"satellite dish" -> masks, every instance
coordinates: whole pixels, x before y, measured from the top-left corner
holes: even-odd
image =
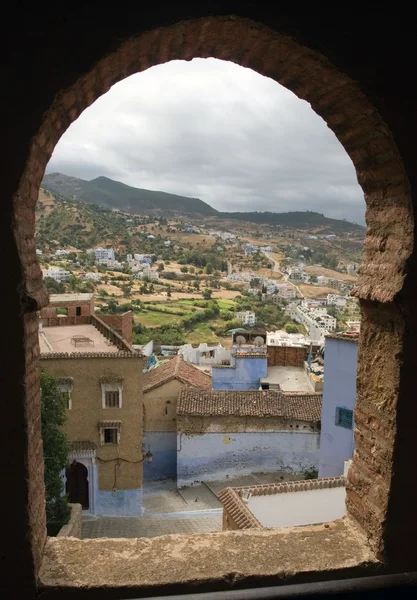
[[[260,347],[263,346],[264,342],[264,340],[261,336],[257,336],[254,338],[254,342],[253,342],[256,347]]]
[[[236,339],[236,341],[239,346],[245,343],[246,341],[245,337],[241,335],[238,335]]]

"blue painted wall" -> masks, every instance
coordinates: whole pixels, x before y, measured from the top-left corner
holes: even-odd
[[[236,367],[212,368],[212,388],[219,390],[258,390],[260,377],[267,377],[267,357],[252,358],[236,357]]]
[[[142,489],[128,490],[116,490],[115,492],[106,490],[101,490],[97,489],[95,492],[95,514],[101,516],[142,516]]]
[[[344,461],[352,457],[354,446],[353,430],[336,425],[336,408],[339,407],[353,410],[356,402],[356,387],[357,355],[358,347],[357,342],[331,338],[326,338],[325,345],[323,398],[322,411],[320,452],[319,461],[319,477],[343,476],[344,468]]]
[[[268,432],[259,431],[255,432],[232,433],[178,434],[177,483],[179,488],[202,480],[206,481],[259,472],[272,472],[281,471],[299,473],[312,468],[317,468],[319,455],[319,433],[310,431],[284,431]]]
[[[176,432],[151,432],[144,433],[143,442],[145,447],[150,449],[153,456],[153,463],[144,463],[144,482],[149,481],[161,480],[169,478],[175,478],[177,471],[177,436]]]

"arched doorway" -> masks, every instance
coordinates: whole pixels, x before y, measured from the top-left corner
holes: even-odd
[[[89,509],[88,471],[88,469],[81,463],[74,460],[71,464],[70,467],[66,469],[66,493],[68,494],[70,503],[78,503],[82,505],[83,510]]]

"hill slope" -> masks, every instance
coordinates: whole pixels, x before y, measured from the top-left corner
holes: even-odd
[[[102,176],[91,181],[87,181],[57,173],[45,175],[42,184],[44,188],[74,201],[98,205],[134,214],[161,214],[161,216],[186,215],[191,217],[200,215],[225,219],[231,219],[261,224],[276,225],[296,229],[304,229],[319,228],[321,234],[329,233],[340,233],[348,231],[364,231],[364,227],[344,220],[326,218],[322,213],[306,211],[278,213],[270,212],[219,212],[200,199],[181,196],[164,192],[135,188]]]
[[[102,176],[90,181],[68,176],[58,173],[53,173],[45,176],[42,182],[43,187],[73,200],[101,205],[110,208],[132,213],[170,212],[177,214],[198,215],[218,215],[217,211],[203,201],[196,198],[190,198],[164,192],[135,188]]]
[[[343,220],[329,218],[320,213],[309,211],[295,211],[282,213],[266,212],[249,212],[219,213],[218,217],[233,219],[260,224],[278,225],[284,227],[299,229],[305,229],[320,228],[320,234],[336,232],[364,230],[363,226]]]

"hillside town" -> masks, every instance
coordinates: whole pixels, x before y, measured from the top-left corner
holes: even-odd
[[[101,245],[81,248],[42,241],[37,251],[45,284],[50,292],[50,305],[39,313],[40,369],[55,379],[66,406],[65,432],[69,443],[68,464],[61,474],[63,491],[72,506],[81,506],[82,537],[108,536],[113,531],[121,535],[152,536],[166,533],[211,531],[318,523],[344,516],[345,476],[354,450],[353,417],[356,395],[357,342],[360,330],[360,311],[354,291],[359,261],[349,262],[350,255],[324,260],[320,244],[335,245],[338,235],[284,230],[257,243],[238,228],[210,228],[204,223],[167,221],[156,235],[150,233],[160,222],[150,217],[122,217],[139,231],[139,239],[124,253],[121,246]],[[122,517],[136,518],[133,530],[127,535]],[[297,494],[297,512],[291,509],[291,495]],[[314,510],[310,507],[312,491],[315,495]]]

